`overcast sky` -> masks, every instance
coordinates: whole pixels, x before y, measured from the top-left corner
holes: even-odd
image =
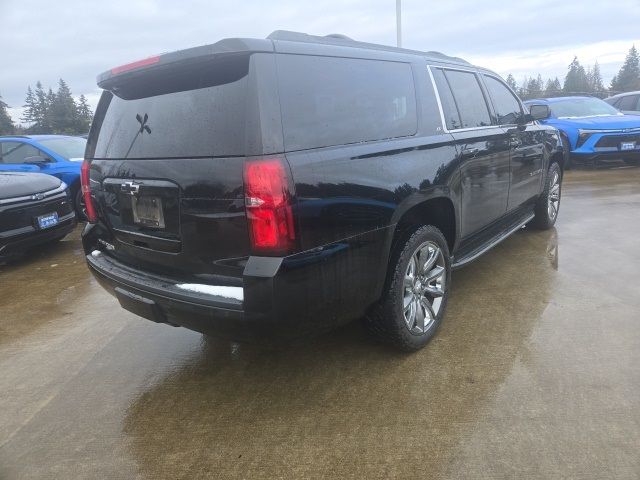
[[[27,86],[40,80],[44,86],[56,88],[58,78],[65,78],[75,96],[85,93],[94,107],[100,92],[94,82],[97,74],[112,67],[155,54],[213,42],[226,37],[264,37],[276,29],[296,30],[314,34],[343,33],[357,40],[395,45],[395,0],[273,0],[269,1],[247,0],[109,0],[98,2],[87,0],[0,0],[0,47],[2,62],[0,73],[0,95],[12,107],[11,114],[18,121]],[[557,75],[562,81],[568,64],[576,54],[584,66],[599,61],[606,84],[617,71],[631,45],[635,43],[640,47],[640,0],[618,0],[614,3],[565,0],[492,1],[450,0],[403,0],[403,47],[421,50],[437,50],[494,70],[504,76],[512,72],[519,83],[524,75],[541,73],[545,77]]]

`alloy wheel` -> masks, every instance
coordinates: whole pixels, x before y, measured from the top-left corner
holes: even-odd
[[[425,242],[416,249],[410,260],[405,273],[403,287],[403,310],[406,327],[414,334],[422,334],[429,330],[434,323],[441,308],[446,286],[446,267],[444,255],[440,247],[433,242]]]
[[[559,206],[561,193],[560,180],[560,176],[558,171],[554,171],[552,179],[549,190],[548,199],[548,214],[550,219],[553,220],[555,219],[558,213]]]

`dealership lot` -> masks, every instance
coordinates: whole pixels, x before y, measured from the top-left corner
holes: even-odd
[[[40,249],[24,261],[0,268],[0,478],[195,478],[208,475],[219,478],[416,478],[637,478],[640,471],[640,266],[640,167],[569,171],[565,179],[562,206],[556,228],[548,231],[521,231],[469,266],[455,272],[448,313],[439,333],[425,349],[407,356],[372,342],[357,324],[286,349],[272,350],[205,339],[195,332],[147,322],[123,310],[92,278],[85,264],[77,231],[60,244]]]

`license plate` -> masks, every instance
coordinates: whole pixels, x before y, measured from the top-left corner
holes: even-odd
[[[59,219],[58,218],[58,214],[55,212],[44,215],[37,217],[38,225],[40,229],[44,229],[52,227],[58,224]]]
[[[162,204],[162,201],[160,197],[148,196],[139,196],[141,197],[132,196],[132,210],[134,223],[149,227],[164,228],[165,226]]]
[[[621,145],[621,150],[634,150],[636,147],[636,142],[622,142]]]

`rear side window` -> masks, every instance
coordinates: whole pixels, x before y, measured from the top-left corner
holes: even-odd
[[[638,102],[639,96],[637,95],[630,95],[622,97],[615,106],[620,110],[636,110]]]
[[[486,86],[493,103],[499,125],[515,124],[521,114],[521,107],[519,102],[511,91],[500,81],[492,76],[484,76]]]
[[[444,99],[451,94],[456,106],[460,120],[460,126],[456,128],[469,128],[491,126],[491,119],[486,102],[476,75],[472,72],[445,69],[443,70],[446,82],[450,89],[448,94],[444,85],[442,85],[443,93],[439,86],[438,90],[444,110]],[[445,110],[445,120],[453,115],[451,112],[447,113]],[[447,127],[450,129],[455,129],[454,125],[450,127],[447,120]],[[438,69],[432,70],[437,73]]]
[[[94,154],[94,158],[127,158],[131,159],[244,155],[245,146],[245,104],[247,96],[247,84],[248,60],[219,61],[197,66],[188,71],[184,67],[176,72],[169,72],[160,77],[152,74],[147,78],[143,77],[113,89],[116,94],[105,92],[103,102],[108,103],[104,117],[98,120],[99,131]],[[98,111],[105,111],[99,106]]]
[[[288,150],[298,150],[415,135],[417,129],[416,102],[412,72],[409,64],[384,61],[295,55],[279,55],[277,60],[280,96],[285,145]]]
[[[432,69],[432,73],[435,81],[444,115],[446,126],[448,130],[452,130],[462,128],[462,123],[451,90],[445,77],[442,69]]]

